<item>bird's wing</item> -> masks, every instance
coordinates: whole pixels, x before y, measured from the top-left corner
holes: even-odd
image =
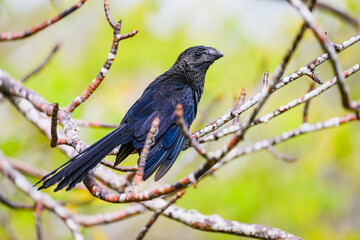
[[[166,79],[162,81],[155,82],[146,89],[140,99],[133,106],[129,111],[127,115],[128,121],[133,121],[134,125],[132,145],[137,149],[142,149],[153,121],[157,116],[160,121],[158,131],[155,137],[155,142],[151,148],[146,162],[143,179],[145,180],[155,172],[159,167],[159,170],[155,176],[155,180],[160,179],[170,168],[180,153],[185,143],[185,138],[182,136],[176,123],[175,110],[177,104],[180,103],[183,105],[185,122],[189,128],[195,116],[196,112],[194,100],[193,91],[187,82],[182,79]]]

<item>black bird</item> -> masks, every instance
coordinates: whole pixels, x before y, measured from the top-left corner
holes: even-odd
[[[54,191],[60,190],[67,186],[67,190],[70,190],[87,175],[87,173],[97,166],[97,164],[117,146],[121,145],[115,161],[115,165],[119,164],[131,153],[136,149],[140,153],[152,123],[156,116],[160,121],[154,144],[151,147],[146,161],[143,178],[144,181],[148,178],[158,169],[155,177],[155,181],[159,180],[168,171],[175,161],[182,149],[186,140],[181,134],[179,128],[176,124],[175,109],[177,104],[182,104],[184,113],[184,119],[189,129],[197,113],[197,106],[199,102],[203,91],[205,74],[210,65],[216,60],[224,55],[216,48],[201,46],[195,46],[187,49],[181,53],[174,64],[169,70],[158,77],[145,89],[142,95],[133,105],[129,110],[121,122],[118,128],[113,131],[41,179],[37,184],[43,181],[43,185],[39,189],[43,189],[60,182]]]

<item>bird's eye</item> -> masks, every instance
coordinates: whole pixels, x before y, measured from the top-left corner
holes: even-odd
[[[194,54],[198,57],[201,56],[202,53],[198,51]]]

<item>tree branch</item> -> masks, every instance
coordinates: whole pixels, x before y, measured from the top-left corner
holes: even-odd
[[[45,21],[35,26],[34,26],[27,30],[15,32],[9,32],[1,33],[0,36],[0,41],[11,41],[16,40],[23,39],[37,33],[51,25],[57,22],[82,6],[86,1],[87,0],[80,0],[79,2],[60,13]]]

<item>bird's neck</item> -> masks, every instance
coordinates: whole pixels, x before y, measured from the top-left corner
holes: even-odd
[[[183,79],[190,85],[194,92],[196,100],[197,104],[200,100],[204,88],[205,76],[206,70],[202,71],[192,71],[186,70],[183,68],[175,67],[177,68],[172,67],[169,71],[172,75],[178,75],[178,77]]]

